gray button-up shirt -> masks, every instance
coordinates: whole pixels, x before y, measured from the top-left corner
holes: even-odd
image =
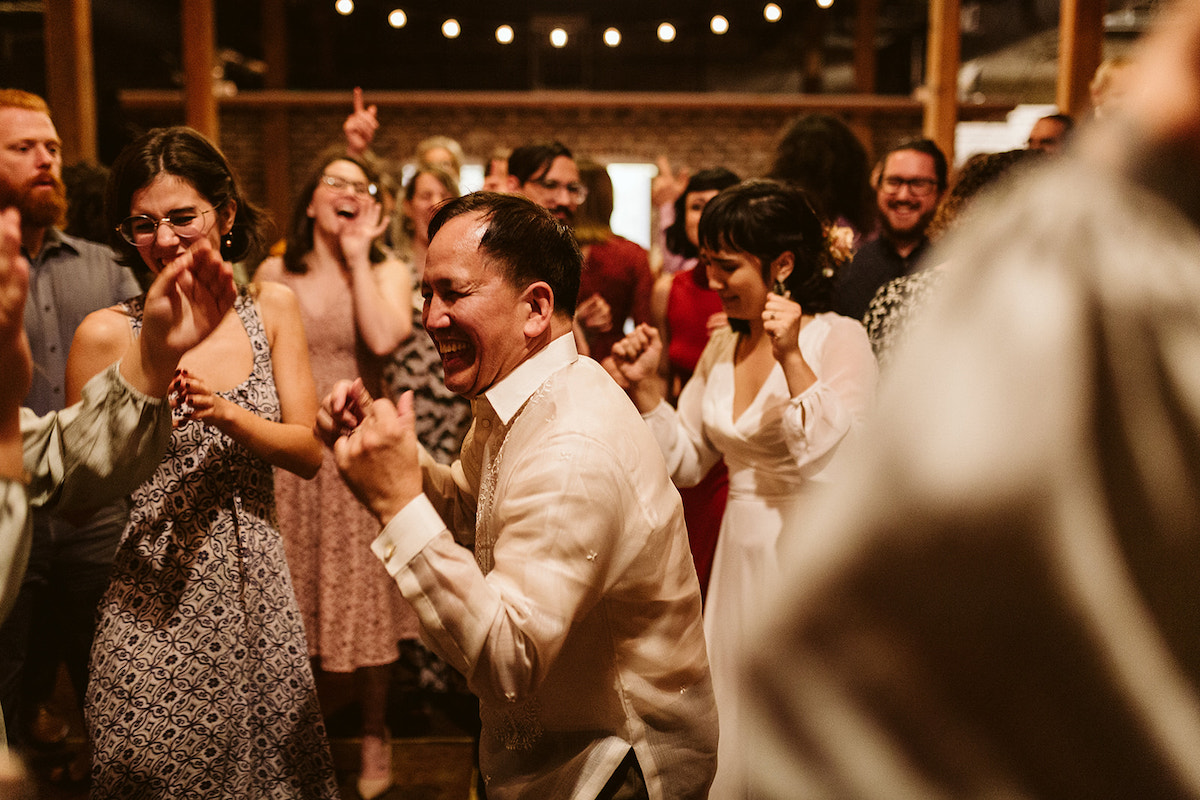
[[[131,270],[116,263],[112,251],[107,247],[48,228],[41,251],[35,256],[25,252],[31,266],[29,289],[25,310],[25,323],[34,362],[33,382],[24,405],[40,415],[65,408],[65,370],[68,354],[76,329],[88,314],[140,294],[141,289]],[[39,558],[60,556],[91,563],[107,563],[111,560],[127,517],[127,502],[121,499],[101,509],[85,524],[79,527],[43,511],[34,512],[35,550]],[[54,548],[43,553],[42,548]]]
[[[118,265],[108,247],[65,234],[49,227],[40,254],[24,253],[31,265],[29,292],[25,310],[25,324],[34,360],[33,384],[24,404],[40,415],[63,408],[65,404],[65,369],[69,349],[76,329],[87,314],[141,293],[140,286],[129,269]]]

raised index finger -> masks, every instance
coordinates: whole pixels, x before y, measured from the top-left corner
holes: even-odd
[[[353,92],[353,103],[354,111],[356,114],[364,111],[363,91],[361,87],[354,87]]]

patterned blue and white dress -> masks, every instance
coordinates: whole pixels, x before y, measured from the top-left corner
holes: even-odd
[[[337,798],[338,792],[308,657],[303,628],[276,523],[271,466],[216,429],[197,421],[183,421],[174,431],[167,453],[154,476],[133,493],[131,516],[115,559],[110,586],[101,602],[85,710],[94,748],[92,798]],[[243,289],[235,307],[253,345],[253,371],[246,381],[221,396],[275,422],[281,419],[268,342],[251,293]],[[141,330],[142,304],[140,297],[124,304],[136,331]]]

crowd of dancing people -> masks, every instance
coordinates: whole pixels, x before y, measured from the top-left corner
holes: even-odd
[[[1,795],[33,796],[21,757],[61,742],[67,725],[50,700],[61,661],[85,721],[84,744],[48,778],[86,786],[91,798],[378,798],[398,795],[388,695],[406,658],[429,685],[454,683],[478,702],[478,797],[505,798],[1001,797],[1200,796],[1200,673],[1194,653],[1196,532],[1196,384],[1179,360],[1200,347],[1197,189],[1200,185],[1200,10],[1181,2],[1143,62],[1175,78],[1167,89],[1137,60],[1105,65],[1087,124],[1059,114],[1037,121],[1024,149],[975,155],[956,168],[928,138],[882,143],[877,159],[838,115],[804,114],[780,131],[766,176],[739,176],[721,164],[659,165],[649,250],[612,232],[613,185],[604,165],[551,141],[486,154],[486,190],[459,192],[466,155],[454,139],[431,135],[409,159],[374,151],[380,120],[358,89],[338,141],[316,158],[277,237],[218,146],[188,127],[157,128],[135,138],[99,176],[103,205],[68,195],[51,110],[36,94],[0,88],[0,615]],[[340,674],[355,686],[357,764],[348,780],[334,772],[322,686]],[[1110,212],[1088,205],[1088,189],[1113,199]],[[1129,236],[1106,252],[1093,239]]]

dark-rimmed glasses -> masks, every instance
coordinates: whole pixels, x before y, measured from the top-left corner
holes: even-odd
[[[903,186],[907,185],[911,193],[916,196],[927,196],[933,192],[938,185],[936,180],[927,178],[903,178],[896,176],[883,177],[881,182],[882,188],[887,194],[898,194]]]
[[[570,197],[575,203],[580,204],[584,203],[588,195],[588,188],[580,183],[573,182],[564,184],[556,180],[549,180],[536,178],[529,181],[551,194],[556,193],[561,189],[565,189]]]

